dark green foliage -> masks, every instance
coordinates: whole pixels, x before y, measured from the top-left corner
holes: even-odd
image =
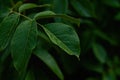
[[[119,38],[120,32],[119,24],[120,18],[120,0],[10,0],[4,1],[6,0],[0,0],[0,80],[120,80],[120,56],[119,52],[120,44],[120,36]]]

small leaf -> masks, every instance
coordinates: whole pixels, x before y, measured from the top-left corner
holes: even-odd
[[[62,78],[64,78],[62,73],[55,60],[52,56],[53,55],[49,55],[51,54],[40,46],[38,46],[38,48],[34,51],[36,52],[34,52],[36,56],[42,60],[53,72],[62,80],[64,79]]]
[[[13,9],[12,7],[13,11],[18,11],[19,7],[23,4],[22,1],[18,1],[13,7]]]
[[[31,3],[28,3],[21,5],[19,9],[19,12],[22,12],[28,9],[31,9],[37,7],[38,5]]]
[[[50,18],[55,17],[53,18],[59,17],[67,20],[73,23],[75,23],[79,25],[80,25],[80,19],[77,19],[63,14],[55,14],[54,12],[50,11],[42,11],[44,12],[37,13],[34,17],[35,21],[36,20],[44,18]]]
[[[22,72],[25,68],[26,70],[27,65],[33,49],[35,48],[37,40],[37,25],[35,21],[31,21],[25,20],[27,21],[22,22],[18,27],[16,30],[11,43],[11,51],[14,65],[16,69],[17,70],[19,71],[17,72]]]
[[[70,55],[74,55],[78,57],[79,57],[80,51],[80,42],[78,37],[74,29],[70,26],[65,24],[59,23],[53,23],[45,25],[45,27],[43,27],[43,28],[48,36],[52,42],[58,46],[63,50]]]
[[[57,15],[53,12],[51,11],[42,11],[44,12],[40,12],[35,15],[34,18],[35,19],[37,20],[38,19],[46,17],[53,15]]]
[[[5,49],[9,43],[13,35],[16,28],[16,26],[18,23],[19,19],[19,15],[15,14],[10,14],[9,16],[5,17],[5,19],[1,22],[0,27],[0,51]]]
[[[93,50],[93,51],[96,57],[101,63],[105,63],[107,56],[106,50],[99,44],[95,43],[94,42],[92,46]]]

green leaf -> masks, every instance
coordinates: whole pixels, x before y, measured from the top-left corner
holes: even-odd
[[[35,21],[36,20],[44,18],[49,18],[56,17],[54,18],[59,17],[65,19],[69,21],[77,24],[80,25],[80,19],[77,19],[63,14],[55,14],[54,12],[50,11],[42,11],[44,12],[37,13],[34,17]]]
[[[88,1],[82,1],[82,0],[79,1],[79,0],[71,0],[71,4],[73,7],[77,11],[79,15],[81,15],[81,16],[85,16],[85,17],[92,17],[93,15],[91,13],[92,12],[91,5],[90,5],[90,2],[88,3]],[[85,2],[87,5],[84,5]],[[86,6],[89,6],[87,9]],[[90,12],[89,10],[91,10]],[[87,3],[88,3],[88,4]]]
[[[120,5],[119,0],[102,0],[103,2],[104,3],[109,6],[118,8],[119,6],[120,8]]]
[[[68,0],[53,0],[53,11],[56,13],[66,13],[66,12],[68,8]]]
[[[120,12],[118,12],[115,16],[116,21],[117,20],[120,20]]]
[[[107,35],[103,32],[99,30],[94,30],[95,35],[96,35],[101,38],[107,41],[112,45],[117,45],[119,43],[114,39],[113,39]]]
[[[90,78],[85,79],[87,80],[97,80],[99,79],[95,78],[90,77]]]
[[[21,5],[19,9],[19,12],[22,12],[26,10],[35,8],[40,7],[38,8],[45,7],[50,7],[52,5],[48,4],[38,5],[31,3],[27,3],[22,5]]]
[[[63,50],[70,55],[74,55],[78,57],[79,57],[80,51],[80,42],[78,36],[75,31],[71,26],[65,24],[59,23],[53,23],[49,24],[45,25],[46,26],[42,28],[44,29],[46,33],[49,37],[52,42],[58,46]]]
[[[9,12],[9,7],[11,6],[10,1],[10,0],[5,1],[7,0],[0,0],[0,22],[2,17],[3,19]]]
[[[2,55],[0,55],[0,80],[1,78],[2,75],[1,75],[3,72],[5,68],[4,64],[6,60],[10,54],[10,47],[8,46],[5,51],[2,52]]]
[[[36,52],[34,52],[36,56],[42,60],[53,72],[62,80],[64,80],[63,74],[62,73],[60,69],[57,64],[57,63],[53,57],[52,58],[52,54],[51,56],[50,53],[46,50],[41,47],[41,46],[37,46],[39,47],[34,51]]]
[[[85,66],[83,67],[89,70],[94,71],[98,73],[103,73],[104,69],[104,68],[103,64],[98,63],[94,62],[91,62],[87,60],[88,61],[84,61],[82,65]]]
[[[40,12],[35,15],[34,18],[34,19],[38,20],[36,19],[44,18],[54,15],[56,15],[54,12],[50,11],[42,11],[44,12]]]
[[[71,4],[78,14],[84,17],[96,17],[93,5],[91,3],[89,0],[83,0],[85,1],[81,0],[70,0],[70,2]]]
[[[29,70],[25,78],[25,80],[35,80],[35,77],[33,71]]]
[[[5,19],[1,22],[0,27],[0,51],[5,49],[9,43],[13,35],[16,28],[16,26],[18,23],[19,19],[19,15],[15,14],[10,14],[9,16],[5,17]]]
[[[113,69],[109,69],[108,72],[104,73],[103,74],[103,79],[101,80],[117,80],[117,77]]]
[[[99,45],[101,44],[93,43],[92,47],[93,49],[93,51],[96,57],[101,63],[105,63],[106,61],[107,55],[106,51],[103,46]]]
[[[18,1],[13,7],[13,9],[12,7],[13,11],[18,11],[19,7],[23,4],[22,1]]]
[[[28,9],[31,9],[37,7],[38,5],[31,3],[28,3],[21,5],[19,9],[19,12],[22,12]]]
[[[31,21],[25,20],[27,21],[22,22],[18,27],[16,30],[11,43],[11,49],[13,61],[15,68],[20,72],[21,72],[26,68],[30,57],[33,49],[35,48],[37,40],[37,25],[35,21]]]

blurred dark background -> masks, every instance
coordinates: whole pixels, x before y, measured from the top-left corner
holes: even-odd
[[[80,18],[80,26],[75,26],[77,25],[72,24],[77,32],[80,39],[80,45],[81,49],[80,58],[80,62],[76,57],[67,55],[62,52],[64,54],[54,54],[58,52],[53,49],[49,50],[55,58],[63,73],[65,78],[65,80],[119,80],[120,78],[120,45],[120,0],[21,0],[24,3],[35,3],[39,5],[42,4],[51,4],[55,7],[51,8],[47,8],[46,10],[51,10],[59,14],[60,13],[69,15],[76,18]],[[33,55],[29,64],[30,65],[32,65],[33,69],[33,71],[36,75],[42,78],[36,78],[36,80],[58,80],[58,79],[45,65],[42,61],[40,61]],[[0,0],[0,22],[2,21],[4,17],[8,14],[10,8],[16,4],[19,0]],[[11,80],[10,78],[15,76],[11,74],[15,74],[14,67],[13,69],[11,64],[10,66],[9,60],[11,60],[9,57],[5,62],[5,69],[3,74],[2,75],[2,80]],[[68,22],[58,20],[58,22],[61,22],[68,23]],[[0,65],[0,69],[2,69],[1,67]]]

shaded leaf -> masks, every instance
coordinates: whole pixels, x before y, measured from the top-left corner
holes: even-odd
[[[118,20],[120,20],[120,11],[119,13],[115,15],[115,19]]]
[[[26,78],[25,76],[25,80],[35,80],[35,77],[33,71],[29,70],[27,73]]]
[[[85,80],[99,80],[96,78],[94,78],[90,77],[92,78],[88,78]]]
[[[89,0],[83,0],[85,1],[81,0],[71,0],[70,2],[73,7],[77,12],[78,14],[84,17],[95,17],[95,15],[94,8]]]
[[[94,43],[92,45],[93,51],[96,57],[101,63],[105,63],[107,56],[106,50],[104,49],[105,48],[100,45],[101,44]]]
[[[109,71],[105,73],[103,73],[103,79],[101,80],[117,80],[116,75],[117,74],[115,74],[113,69],[109,69]]]
[[[97,72],[98,73],[103,73],[104,69],[103,65],[101,64],[95,64],[88,62],[86,62],[84,61],[83,65],[86,69]]]
[[[35,19],[37,20],[38,19],[47,17],[52,15],[56,15],[54,12],[50,11],[42,11],[44,12],[40,12],[35,15],[34,18]]]
[[[18,1],[13,7],[12,9],[15,11],[18,11],[19,7],[23,4],[22,1]]]
[[[99,30],[94,30],[95,35],[96,35],[101,38],[107,41],[111,44],[113,45],[117,45],[118,42],[114,39],[111,38],[103,32]]]
[[[0,51],[6,48],[10,41],[13,35],[16,28],[16,26],[18,23],[19,19],[19,15],[15,14],[10,14],[9,16],[5,17],[5,19],[1,22],[0,27]]]
[[[102,0],[103,2],[104,3],[109,6],[114,7],[120,7],[120,5],[119,0]]]
[[[35,21],[31,21],[25,20],[27,21],[22,22],[18,27],[16,30],[11,43],[11,49],[13,61],[15,68],[20,72],[25,69],[27,65],[33,49],[35,48],[37,39],[37,25]]]
[[[19,12],[22,12],[28,9],[31,9],[37,7],[38,5],[31,3],[27,3],[22,5],[19,7]]]
[[[46,50],[41,47],[42,46],[37,46],[39,47],[34,51],[36,52],[34,52],[36,56],[42,60],[53,72],[62,80],[64,79],[62,78],[64,78],[62,73],[60,69],[57,64],[57,63],[53,57],[52,58],[52,54],[51,56],[50,53]]]
[[[63,14],[55,14],[54,12],[50,11],[44,11],[39,13],[37,13],[34,17],[34,19],[38,20],[37,19],[47,18],[56,17],[54,18],[59,17],[65,19],[69,21],[77,24],[80,25],[80,19],[77,19]]]
[[[11,7],[10,3],[10,0],[5,1],[7,0],[0,0],[0,23],[2,18],[3,19],[7,14],[8,16],[9,10],[10,5]]]
[[[80,51],[80,42],[78,37],[74,29],[70,26],[65,24],[59,23],[53,23],[49,24],[45,25],[46,26],[42,28],[44,29],[46,33],[49,37],[52,42],[58,46],[63,50],[70,55],[74,55],[78,57],[79,57]]]
[[[68,8],[68,0],[53,0],[53,11],[56,13],[66,13],[66,12]]]
[[[40,7],[38,8],[45,7],[50,7],[52,5],[48,4],[38,5],[31,3],[27,3],[22,5],[21,5],[19,9],[19,12],[22,12],[26,10],[35,8]]]

